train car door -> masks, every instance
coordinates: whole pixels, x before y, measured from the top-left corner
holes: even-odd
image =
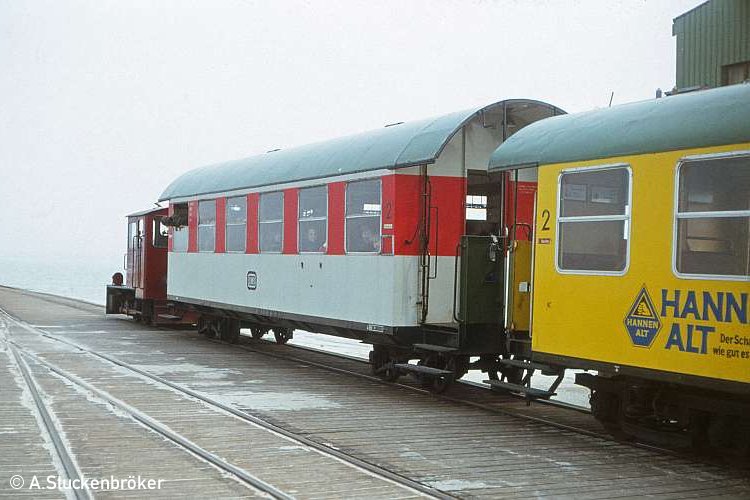
[[[143,284],[143,270],[142,268],[144,259],[143,250],[143,237],[144,223],[142,217],[130,217],[128,224],[128,242],[126,258],[126,284],[133,288],[142,288]]]
[[[535,214],[537,186],[537,168],[527,168],[507,172],[504,184],[504,222],[508,239],[506,259],[506,294],[505,327],[512,342],[511,351],[517,354],[528,354],[530,349],[532,292],[532,273]]]
[[[142,289],[144,282],[144,273],[143,264],[145,260],[144,229],[144,217],[139,217],[137,224],[137,236],[135,240],[135,272],[134,270],[136,287]]]
[[[126,284],[129,287],[135,287],[134,278],[134,264],[135,260],[134,255],[134,247],[135,237],[137,233],[137,222],[136,218],[130,217],[128,220],[127,248],[125,256]]]
[[[486,171],[470,169],[467,173],[467,186],[465,208],[465,233],[461,240],[456,266],[456,277],[458,288],[458,304],[454,306],[454,318],[462,326],[463,346],[478,351],[499,349],[503,323],[504,291],[504,280],[505,270],[501,225],[502,190],[499,180],[503,174],[490,174]]]

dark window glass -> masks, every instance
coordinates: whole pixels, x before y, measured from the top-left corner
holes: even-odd
[[[750,156],[737,157],[685,162],[680,168],[679,191],[679,212],[690,212],[735,211],[750,210]]]
[[[750,155],[694,160],[683,163],[679,169],[678,192],[676,270],[685,274],[737,277],[750,277]]]
[[[614,273],[625,271],[627,264],[630,214],[629,203],[630,178],[627,168],[610,168],[575,171],[561,174],[559,192],[560,215],[558,213],[557,257],[559,269],[569,271]]]
[[[202,252],[212,252],[215,248],[215,235],[216,213],[216,204],[215,200],[199,201],[198,239],[198,250]]]
[[[312,252],[325,252],[327,245],[327,186],[319,186],[321,187],[306,188],[299,191],[298,233],[299,251],[307,253]]]
[[[561,217],[612,215],[624,215],[628,202],[628,172],[624,169],[610,169],[590,172],[586,171],[567,173],[562,176],[560,185],[561,195]]]
[[[188,248],[188,237],[189,229],[187,224],[188,216],[188,208],[187,204],[177,204],[173,206],[173,219],[179,219],[184,222],[185,225],[171,228],[172,246],[172,252],[186,252]]]
[[[373,217],[358,217],[356,218],[347,219],[346,242],[346,250],[350,253],[378,253],[380,250],[380,242],[381,240],[379,232],[380,223],[379,218]]]
[[[274,192],[272,193],[264,193],[260,195],[259,216],[259,247],[261,252],[279,253],[282,251],[283,235],[283,192]]]
[[[381,248],[381,184],[379,179],[351,182],[347,184],[346,197],[346,237],[345,244],[347,253],[379,253]]]
[[[560,269],[580,271],[622,271],[626,268],[627,254],[627,242],[625,231],[626,221],[598,221],[596,222],[564,222],[559,225],[559,257],[558,264]]]
[[[226,204],[226,250],[229,252],[244,252],[246,244],[247,203],[246,196],[229,198]]]
[[[168,244],[168,228],[162,222],[162,217],[154,217],[153,221],[152,234],[153,236],[152,241],[153,247],[158,248],[167,248]]]
[[[283,192],[274,192],[270,193],[265,193],[261,194],[260,198],[259,217],[261,222],[266,221],[278,221],[283,220]]]

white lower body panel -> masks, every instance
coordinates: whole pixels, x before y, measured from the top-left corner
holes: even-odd
[[[416,326],[418,322],[418,258],[413,256],[355,256],[255,254],[170,253],[168,268],[168,295],[175,300],[219,304],[230,309],[234,306],[273,311],[292,315],[316,317],[387,326]],[[247,276],[250,271],[257,275],[257,287],[249,290]]]

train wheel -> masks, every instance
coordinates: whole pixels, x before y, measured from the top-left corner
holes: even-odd
[[[225,318],[219,321],[219,329],[220,339],[225,342],[232,343],[237,343],[239,339],[240,335],[240,325],[239,320],[230,318]]]
[[[393,382],[397,381],[400,375],[399,370],[393,365],[395,364],[391,361],[385,364],[382,371],[381,375],[384,380],[389,382]]]
[[[517,384],[521,384],[524,378],[524,369],[520,367],[504,366],[501,370],[502,375],[508,383]],[[507,360],[508,359],[516,359],[516,356],[508,356]]]
[[[432,377],[425,374],[422,374],[417,372],[412,374],[417,380],[421,386],[427,389],[430,389],[432,385]],[[431,362],[430,357],[421,359],[417,363],[418,366],[431,366],[427,363]]]
[[[400,376],[399,370],[395,367],[395,363],[399,361],[395,358],[392,358],[388,350],[380,346],[375,345],[369,355],[370,364],[372,373],[379,376],[386,381],[391,382],[395,382]]]
[[[596,390],[591,392],[590,403],[592,415],[600,422],[606,431],[616,439],[622,441],[630,441],[634,437],[623,431],[621,423],[622,421],[622,414],[620,398],[617,394],[610,392],[604,392]]]
[[[441,356],[437,362],[443,366],[436,366],[434,367],[453,372],[452,375],[450,375],[435,377],[432,382],[432,391],[439,394],[444,392],[451,386],[454,381],[459,379],[465,375],[468,371],[469,361],[467,357],[461,356],[451,356],[446,359]]]
[[[483,372],[487,374],[488,379],[493,380],[499,380],[498,366],[496,360],[493,356],[482,355],[484,356],[480,356],[479,364]]]
[[[211,338],[216,335],[216,330],[215,326],[214,321],[208,318],[202,316],[198,318],[197,328],[199,334]]]
[[[388,354],[387,350],[375,345],[374,345],[368,356],[370,364],[371,373],[374,375],[378,375],[381,373],[381,369],[388,361]]]
[[[286,328],[274,328],[273,330],[275,339],[277,344],[282,345],[286,344],[289,340],[293,338],[293,330]]]
[[[453,377],[449,376],[437,376],[439,377],[434,377],[432,383],[431,388],[432,392],[437,393],[435,394],[440,394],[446,391],[450,386],[453,382]]]
[[[251,334],[252,338],[257,340],[262,338],[269,331],[267,328],[257,327],[251,327]]]
[[[438,394],[444,392],[453,382],[456,377],[457,361],[458,358],[454,357],[447,358],[438,354],[432,355],[422,359],[417,363],[420,365],[438,369],[452,371],[453,375],[438,376],[424,375],[420,375],[419,378],[421,385],[433,392]]]
[[[449,361],[448,365],[450,370],[454,372],[454,380],[458,380],[467,374],[469,370],[470,360],[468,356],[452,356]]]

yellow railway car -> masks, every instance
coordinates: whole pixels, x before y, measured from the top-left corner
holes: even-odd
[[[750,446],[750,221],[750,84],[741,84],[542,120],[519,131],[494,151],[489,170],[512,176],[524,172],[538,178],[531,278],[531,359],[536,363],[588,371],[577,375],[577,382],[591,389],[591,410],[608,428],[627,434],[746,452]]]

